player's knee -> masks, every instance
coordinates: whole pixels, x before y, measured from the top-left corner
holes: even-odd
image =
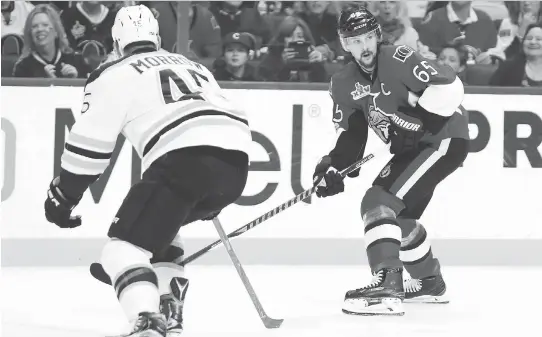
[[[153,286],[158,287],[158,282],[157,277],[152,268],[150,261],[152,254],[149,252],[128,242],[113,238],[103,248],[101,259],[101,263],[107,273],[111,278],[118,298],[120,299],[123,293],[128,287],[137,283],[145,283]]]
[[[366,226],[375,222],[388,219],[396,222],[397,215],[405,206],[402,200],[378,186],[372,186],[366,193],[362,201],[361,208],[361,212],[362,218]]]
[[[402,236],[403,238],[407,238],[416,228],[418,224],[418,222],[414,219],[408,217],[400,216],[397,219],[397,220],[402,231]]]
[[[157,254],[155,254],[151,260],[152,265],[161,264],[170,264],[181,265],[184,255],[184,246],[178,234],[168,247],[161,252]]]
[[[156,254],[151,260],[152,265],[155,272],[158,277],[160,295],[169,293],[172,291],[170,284],[172,278],[177,277],[185,278],[184,267],[182,263],[184,256],[184,246],[178,234],[169,247],[159,254]]]

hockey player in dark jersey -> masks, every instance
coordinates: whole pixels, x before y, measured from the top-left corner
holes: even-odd
[[[345,313],[367,315],[404,315],[403,301],[445,303],[446,286],[441,274],[439,262],[433,255],[425,229],[418,221],[428,204],[437,185],[461,165],[468,153],[468,115],[461,105],[464,94],[463,85],[452,69],[425,58],[408,46],[394,46],[381,43],[381,29],[376,19],[366,8],[356,6],[344,10],[339,16],[339,35],[343,48],[355,58],[331,78],[330,89],[334,110],[333,119],[338,135],[334,149],[319,162],[314,172],[314,184],[320,186],[317,191],[318,197],[327,197],[344,191],[344,182],[337,173],[363,156],[369,127],[387,144],[394,155],[376,178],[361,202],[361,214],[364,225],[366,251],[373,276],[372,284],[346,292],[343,309]],[[403,267],[412,277],[403,281]],[[359,176],[359,170],[350,176]]]

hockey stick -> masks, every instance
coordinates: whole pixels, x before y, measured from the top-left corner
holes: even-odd
[[[316,192],[317,185],[298,194],[293,198],[287,201],[268,212],[239,228],[227,235],[228,240],[230,238],[236,237],[253,228],[265,221],[273,217],[279,213],[296,204],[300,201],[305,199]],[[183,266],[197,259],[219,245],[222,240],[218,240],[214,242],[185,258],[180,264]],[[90,267],[90,272],[93,277],[102,282],[111,285],[111,280],[99,263],[92,263]],[[359,168],[368,161],[374,158],[376,154],[372,153],[359,160],[340,172],[341,176],[343,177]]]
[[[219,235],[221,240],[225,247],[229,256],[241,279],[262,321],[265,327],[269,329],[279,328],[284,320],[282,319],[274,319],[268,316],[262,306],[241,264],[223,228],[220,223],[219,219],[216,216],[212,221]]]

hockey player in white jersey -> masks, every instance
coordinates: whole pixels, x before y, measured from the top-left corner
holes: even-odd
[[[183,250],[177,235],[180,226],[202,219],[211,219],[240,196],[246,183],[248,171],[248,151],[251,141],[251,134],[246,115],[221,94],[221,90],[210,72],[204,67],[187,59],[181,55],[158,51],[160,44],[157,21],[147,7],[141,5],[122,8],[118,13],[112,31],[115,50],[121,56],[118,60],[102,66],[91,74],[85,86],[81,115],[73,126],[65,145],[60,175],[52,180],[44,206],[47,220],[62,228],[73,228],[81,225],[81,218],[70,215],[86,190],[108,166],[119,133],[123,134],[135,148],[142,159],[143,173],[142,180],[132,186],[111,224],[108,234],[110,239],[103,248],[101,262],[112,281],[120,303],[134,328],[126,336],[143,337],[174,336],[182,331],[182,309],[188,281],[183,275],[182,267],[175,263],[182,260]]]

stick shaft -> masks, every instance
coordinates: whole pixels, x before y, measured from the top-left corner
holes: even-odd
[[[231,238],[236,237],[250,230],[265,221],[296,204],[300,201],[305,199],[311,195],[316,191],[316,186],[306,190],[297,195],[293,198],[287,201],[259,217],[239,228],[227,235],[227,238]],[[221,244],[221,239],[214,242],[185,258],[180,264],[185,265],[195,260],[205,254],[212,249]],[[348,174],[354,171],[370,160],[374,158],[374,154],[372,153],[357,161],[345,169],[341,171],[341,176],[345,177]]]
[[[242,281],[262,321],[267,328],[278,328],[283,320],[272,319],[267,315],[246,274],[220,222],[216,216],[212,221],[223,243],[230,258]]]

